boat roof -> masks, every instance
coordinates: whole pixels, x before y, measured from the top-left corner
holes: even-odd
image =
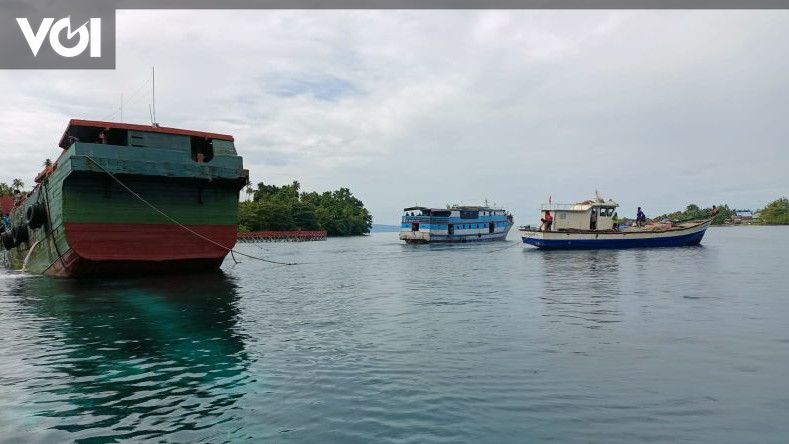
[[[541,207],[541,211],[570,211],[568,212],[577,211],[586,211],[593,207],[602,207],[615,208],[619,206],[617,203],[610,199],[606,201],[601,199],[591,199],[571,204],[553,203],[543,204]]]
[[[402,211],[422,210],[435,211],[449,211],[456,210],[479,211],[507,211],[500,208],[494,208],[482,206],[453,206],[450,208],[433,208],[418,206],[408,207]]]
[[[115,122],[75,119],[71,119],[59,142],[59,146],[64,149],[69,148],[69,136],[71,136],[79,138],[80,128],[91,128],[114,129],[160,133],[168,134],[189,136],[230,141],[234,141],[233,136],[224,134],[207,132],[150,125],[132,124]]]

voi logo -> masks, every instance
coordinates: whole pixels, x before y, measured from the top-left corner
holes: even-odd
[[[96,58],[101,57],[101,18],[91,18],[75,30],[72,29],[70,16],[56,21],[52,18],[44,18],[35,33],[27,18],[15,18],[34,56],[36,58],[48,34],[50,47],[60,56],[70,58],[80,56],[89,46],[90,50],[90,57]],[[67,42],[78,36],[78,40],[71,46],[64,45],[61,39],[64,29]]]

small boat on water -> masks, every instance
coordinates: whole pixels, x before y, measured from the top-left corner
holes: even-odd
[[[513,224],[513,216],[503,209],[492,208],[485,206],[454,206],[449,208],[443,208],[411,207],[405,208],[401,223],[400,239],[408,243],[431,243],[436,242],[449,243],[499,240],[504,240]]]
[[[543,249],[595,249],[663,247],[696,245],[700,243],[713,218],[675,223],[671,222],[632,227],[619,227],[614,221],[618,204],[610,199],[606,201],[598,198],[573,204],[543,204],[540,213],[543,220],[548,212],[553,218],[552,226],[548,227],[544,224],[537,228],[525,227],[519,229],[523,243]]]

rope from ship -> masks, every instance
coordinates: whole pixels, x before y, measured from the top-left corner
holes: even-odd
[[[508,246],[492,250],[487,252],[488,254],[497,252],[502,251],[519,245],[523,242],[515,241],[512,245],[508,245]]]
[[[112,173],[90,156],[86,155],[85,157],[98,167],[134,197],[165,218],[174,224],[195,236],[208,242],[230,253],[232,258],[237,263],[233,254],[234,253],[247,258],[273,264],[286,266],[299,265],[297,262],[284,262],[267,259],[260,257],[247,254],[223,245],[199,233],[180,222],[175,219],[145,199],[129,187]]]

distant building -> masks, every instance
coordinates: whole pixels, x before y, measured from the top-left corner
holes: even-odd
[[[8,215],[13,207],[14,201],[13,197],[9,196],[3,196],[1,197],[0,198],[0,211],[1,215]]]
[[[750,210],[735,210],[731,218],[731,223],[738,224],[749,224],[753,223],[754,218],[754,213]]]

